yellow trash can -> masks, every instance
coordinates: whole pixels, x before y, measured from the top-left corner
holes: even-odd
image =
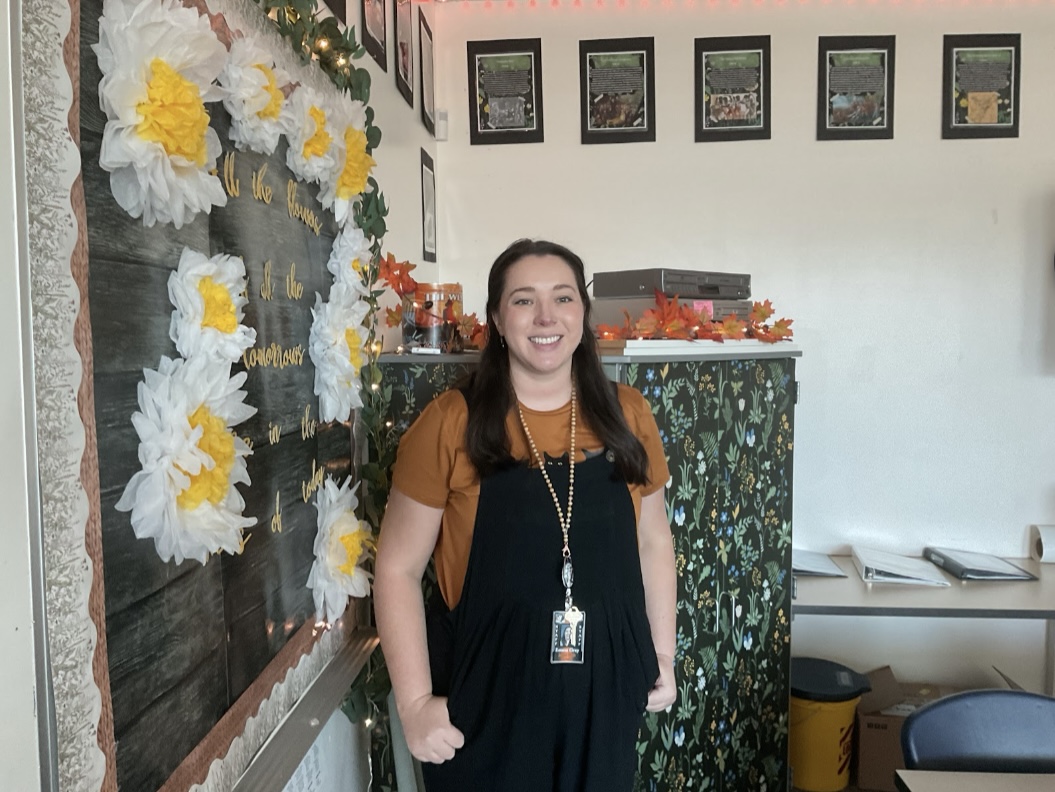
[[[848,785],[852,752],[856,707],[862,694],[871,689],[867,677],[837,663],[817,658],[800,657],[791,659],[791,686],[789,740],[790,762],[794,787],[807,792],[838,792]]]

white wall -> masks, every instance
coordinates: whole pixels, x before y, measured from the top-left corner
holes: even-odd
[[[5,3],[0,14],[0,41],[4,42],[0,63],[0,151],[0,270],[0,368],[5,374],[0,380],[0,433],[5,451],[0,467],[0,503],[4,503],[3,550],[0,554],[0,651],[0,765],[4,789],[27,790],[39,788],[37,725],[34,709],[35,679],[29,545],[30,522],[27,501],[28,482],[25,456],[24,381],[20,326],[22,319],[17,248],[14,155],[15,126],[21,135],[21,125],[12,116],[12,43],[10,6]]]
[[[521,235],[549,237],[573,247],[593,271],[659,266],[751,272],[755,297],[772,299],[779,314],[793,317],[796,340],[805,350],[798,370],[803,392],[796,416],[795,545],[832,552],[857,542],[911,554],[934,542],[1023,557],[1029,523],[1055,521],[1055,278],[1051,264],[1055,246],[1055,105],[1050,100],[1050,75],[1055,72],[1055,12],[1048,3],[854,2],[694,2],[581,4],[498,0],[437,6],[438,107],[449,111],[450,140],[438,145],[441,276],[465,284],[466,310],[483,310],[486,267],[504,246]],[[967,625],[868,620],[849,629],[839,619],[796,619],[795,652],[825,654],[865,669],[889,660],[903,676],[954,682],[978,678],[991,661],[1016,668],[1024,684],[1040,687],[1040,634],[1030,626],[1001,626],[1026,642],[1027,660],[958,639]],[[1022,32],[1021,131],[1017,140],[942,141],[940,137],[941,54],[943,33]],[[816,142],[815,134],[818,35],[896,34],[895,139],[887,141]],[[578,39],[646,35],[656,36],[657,143],[582,147],[579,143]],[[693,39],[697,36],[772,35],[772,141],[693,143]],[[542,37],[545,139],[542,145],[468,146],[466,40]],[[942,640],[961,649],[956,662],[934,661]]]
[[[423,263],[420,152],[423,148],[435,161],[437,156],[435,140],[421,122],[421,99],[418,30],[418,9],[422,9],[431,27],[434,8],[433,4],[412,2],[414,85],[414,107],[410,106],[395,87],[395,27],[393,2],[385,0],[388,73],[384,72],[368,53],[354,64],[370,72],[372,81],[370,104],[375,110],[375,124],[382,130],[382,142],[374,155],[377,165],[374,174],[390,207],[383,251],[393,253],[398,260],[409,260],[420,267],[413,275],[421,281],[435,280],[438,275],[437,265]],[[359,0],[348,0],[348,24],[355,26],[357,41],[362,39]]]

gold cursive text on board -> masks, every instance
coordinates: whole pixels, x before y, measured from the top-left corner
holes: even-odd
[[[265,184],[263,180],[268,168],[268,164],[264,163],[262,167],[252,173],[252,193],[255,200],[261,201],[269,205],[272,200],[273,192],[271,187]]]
[[[253,450],[253,442],[251,438],[247,436],[241,438],[248,448],[249,450]]]
[[[312,463],[312,473],[309,481],[302,481],[302,497],[304,502],[307,503],[312,495],[322,483],[325,471],[325,468],[318,468],[315,460],[313,458]]]
[[[287,298],[296,300],[300,299],[303,293],[303,284],[296,279],[296,263],[291,261],[289,273],[286,278],[286,290]]]
[[[276,490],[275,505],[275,510],[271,520],[271,529],[273,533],[278,532],[278,533],[282,532],[282,517],[280,501],[280,492]]]
[[[260,295],[263,300],[271,300],[273,296],[273,287],[271,275],[272,264],[269,259],[264,264],[264,270],[263,279],[260,288]]]
[[[301,421],[301,431],[302,439],[307,439],[315,436],[318,423],[318,421],[310,417],[310,404],[304,406],[304,412]]]
[[[269,427],[268,432],[269,442],[272,446],[276,444],[280,441],[281,435],[281,428],[280,424],[276,424],[269,422]]]
[[[310,228],[316,236],[320,235],[322,222],[311,209],[299,203],[298,200],[297,183],[292,179],[288,181],[287,190],[287,206],[289,217],[294,219],[298,219]]]
[[[240,183],[235,174],[235,152],[229,152],[224,155],[223,164],[223,180],[226,192],[233,197],[238,197],[240,194]]]
[[[288,349],[273,342],[264,348],[252,348],[243,352],[242,361],[247,370],[256,367],[268,367],[282,369],[288,366],[303,366],[304,354],[304,348],[300,344]]]

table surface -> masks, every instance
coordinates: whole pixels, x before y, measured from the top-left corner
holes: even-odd
[[[1051,792],[1055,787],[1055,774],[962,773],[958,772],[902,770],[896,772],[897,786],[904,792]]]
[[[910,584],[865,582],[860,576],[850,556],[831,556],[837,565],[848,575],[844,579],[797,575],[797,595],[792,604],[793,613],[805,614],[989,618],[1055,619],[1055,569],[1028,559],[1010,559],[1016,564],[1038,576],[1037,581],[961,581],[943,572],[952,584],[948,587],[923,586]]]

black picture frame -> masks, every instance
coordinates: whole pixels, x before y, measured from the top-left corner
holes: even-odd
[[[895,80],[895,36],[890,35],[874,36],[822,36],[818,38],[817,140],[863,140],[890,139],[894,138]],[[882,69],[883,94],[881,103],[877,101],[874,92],[853,89],[863,81],[875,83],[875,68]],[[832,87],[830,79],[836,69],[836,87]],[[868,113],[876,117],[869,124]],[[849,86],[848,90],[838,90],[844,86]],[[837,110],[835,99],[840,97]],[[833,63],[838,58],[842,63]]]
[[[541,38],[467,41],[468,88],[470,145],[537,143],[544,142],[544,124],[542,78]],[[487,79],[500,72],[518,72],[529,81],[528,87],[519,94],[487,95],[480,87],[481,77]],[[509,78],[502,80],[501,90],[512,90]],[[496,99],[503,100],[501,108],[493,109]],[[492,116],[498,122],[492,126]]]
[[[943,46],[942,112],[942,139],[1015,138],[1019,137],[1021,60],[1021,34],[978,34],[958,35],[944,35]],[[961,58],[974,63],[999,64],[1002,59],[994,59],[994,55],[1003,51],[1009,52],[1011,62],[1008,68],[1011,85],[995,90],[969,92],[961,89],[961,80],[969,75],[960,72]],[[987,69],[975,68],[970,78],[974,84],[991,86],[994,79],[999,80],[998,66]],[[971,121],[972,112],[975,116],[996,114],[996,122]],[[1000,121],[1003,114],[1008,116],[1007,121]]]
[[[423,9],[419,7],[418,21],[419,37],[419,82],[421,94],[421,120],[428,132],[434,137],[436,133],[435,124],[435,92],[434,69],[434,43],[432,31],[425,17]]]
[[[385,0],[360,0],[361,25],[362,45],[384,72],[388,72],[387,57],[387,13]]]
[[[423,261],[433,263],[437,261],[436,231],[437,227],[436,218],[436,204],[435,171],[433,159],[425,150],[421,149],[422,216],[422,229]]]
[[[396,88],[412,109],[414,106],[414,87],[413,8],[412,0],[392,0],[392,8],[394,35],[394,71]],[[407,68],[402,68],[405,62]]]
[[[656,142],[654,37],[638,37],[633,38],[580,40],[579,47],[581,144]],[[600,79],[593,81],[595,74],[607,83],[623,89],[610,91],[598,90]],[[610,127],[594,121],[604,118],[604,114],[609,114]],[[637,84],[636,70],[640,70],[640,89],[626,90]],[[627,122],[619,123],[615,114],[629,117]]]
[[[347,5],[345,0],[323,0],[323,3],[338,20],[343,24],[347,24]]]
[[[747,140],[769,140],[771,136],[771,57],[770,35],[753,36],[707,37],[694,39],[694,134],[696,143]],[[712,78],[722,71],[730,72],[723,76],[722,90],[716,93],[711,84]],[[740,84],[752,74],[758,78],[756,83]],[[724,99],[719,105],[717,98]]]

